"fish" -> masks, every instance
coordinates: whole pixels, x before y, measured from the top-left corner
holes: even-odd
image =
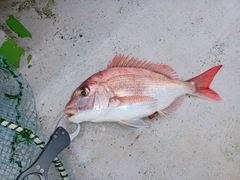
[[[137,58],[126,56],[122,54],[116,54],[112,60],[108,63],[107,68],[94,74],[84,81],[73,93],[69,101],[65,107],[65,113],[69,115],[69,121],[74,123],[91,122],[117,122],[124,126],[134,129],[144,128],[148,126],[146,122],[143,119],[147,117],[152,118],[157,114],[167,115],[177,110],[181,105],[185,96],[190,95],[195,96],[209,100],[218,101],[222,101],[222,97],[209,87],[213,79],[222,66],[223,65],[218,65],[197,76],[185,81],[179,79],[177,74],[173,69],[173,68],[165,64],[148,62]]]

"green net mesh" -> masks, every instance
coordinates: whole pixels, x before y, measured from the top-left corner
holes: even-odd
[[[28,83],[7,61],[5,57],[0,55],[0,180],[14,180],[23,171],[32,164],[39,154],[44,146],[44,141],[47,142],[48,138],[42,133],[36,121],[37,117],[34,95]],[[48,176],[48,180],[67,179],[75,179],[73,173],[69,164],[64,156],[60,155],[53,162],[49,169]],[[31,176],[24,179],[36,179],[36,177]]]

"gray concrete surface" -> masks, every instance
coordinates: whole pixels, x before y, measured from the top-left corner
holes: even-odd
[[[40,8],[46,5],[47,1],[38,1],[35,7],[31,6],[18,12],[19,2],[15,5],[10,1],[1,1],[0,22],[3,26],[9,14],[14,14],[33,35],[32,39],[17,39],[18,43],[27,50],[26,54],[22,57],[20,71],[29,82],[34,91],[39,118],[39,123],[47,135],[51,133],[71,94],[76,87],[88,77],[94,73],[104,69],[117,52],[154,62],[166,63],[175,69],[181,79],[185,80],[201,73],[215,65],[224,64],[222,68],[215,78],[211,87],[219,93],[226,101],[218,103],[195,98],[186,97],[184,102],[177,112],[167,117],[158,117],[150,121],[146,120],[150,127],[140,131],[132,131],[113,123],[83,123],[81,133],[64,153],[69,158],[77,179],[150,179],[173,180],[200,180],[204,179],[213,180],[240,180],[240,112],[239,108],[240,98],[240,0],[200,1],[192,1],[188,0],[174,1],[141,0],[135,1],[127,0],[103,1],[78,1],[74,0],[56,1],[51,8],[53,15],[49,17],[37,13],[36,7]],[[27,68],[26,58],[28,54],[32,54],[31,68]]]

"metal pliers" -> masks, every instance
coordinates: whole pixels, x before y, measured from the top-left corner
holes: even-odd
[[[56,126],[55,130],[50,137],[49,141],[48,141],[43,150],[31,166],[24,171],[18,176],[16,180],[22,180],[26,177],[30,175],[35,175],[39,176],[41,180],[48,180],[48,175],[47,177],[49,167],[56,156],[63,150],[70,145],[70,142],[79,134],[80,130],[80,124],[75,124],[77,125],[76,129],[73,133],[69,134],[65,128],[63,128],[63,122],[67,119],[67,115],[63,115],[58,122],[57,126]]]

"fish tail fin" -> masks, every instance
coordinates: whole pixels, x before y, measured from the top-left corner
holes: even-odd
[[[223,65],[219,65],[214,67],[213,67],[205,72],[197,76],[186,81],[192,83],[195,87],[196,88],[194,93],[192,94],[197,96],[199,97],[203,97],[201,98],[217,101],[222,101],[222,98],[216,92],[209,88],[210,85],[214,77],[220,69],[222,66]]]

